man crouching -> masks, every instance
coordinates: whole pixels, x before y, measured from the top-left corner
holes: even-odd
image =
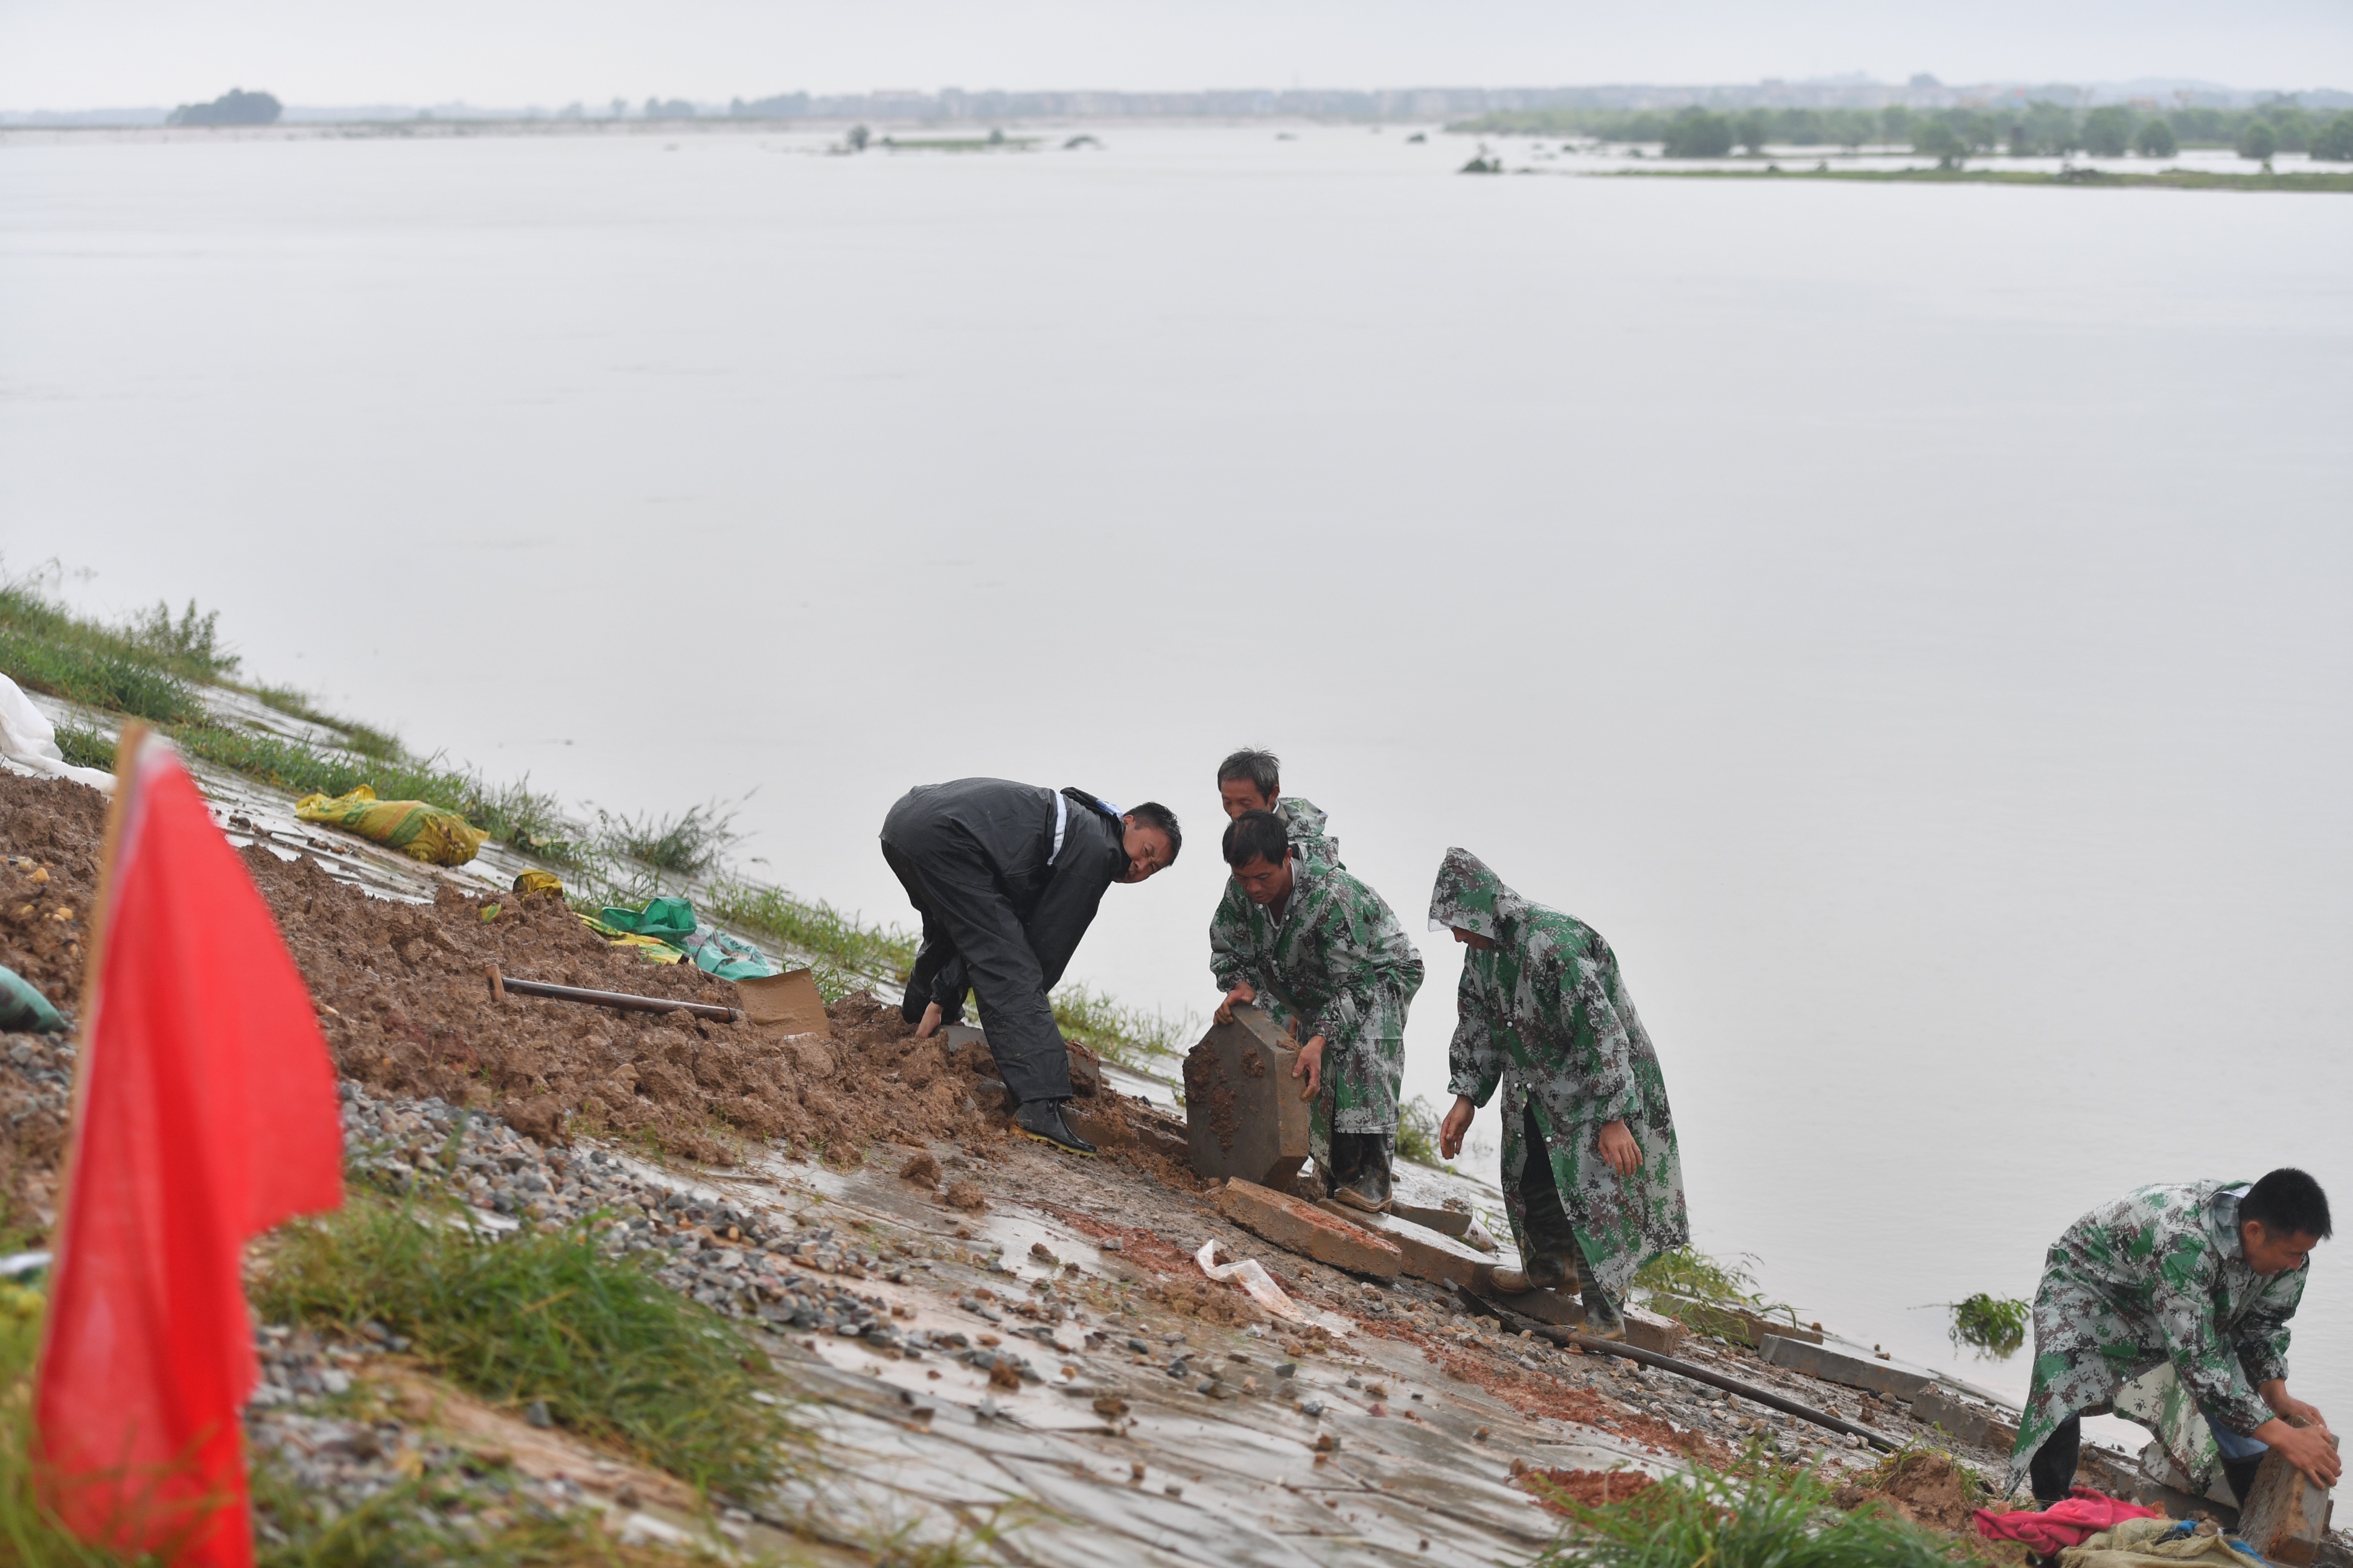
[[[2286,1392],[2288,1322],[2301,1300],[2312,1247],[2332,1232],[2328,1203],[2317,1182],[2301,1170],[2282,1167],[2252,1184],[2213,1181],[2143,1187],[2085,1214],[2049,1248],[2032,1313],[2035,1344],[2032,1383],[2011,1459],[2011,1486],[2025,1479],[2045,1506],[2068,1496],[2078,1463],[2081,1415],[2113,1412],[2147,1426],[2198,1493],[2205,1491],[2218,1459],[2232,1493],[2243,1502],[2265,1452],[2273,1447],[2318,1485],[2334,1486],[2341,1466],[2320,1411]]]
[[[1389,1207],[1408,1009],[1423,979],[1423,961],[1388,905],[1373,889],[1335,864],[1293,855],[1285,820],[1270,811],[1248,811],[1231,821],[1223,838],[1223,856],[1250,907],[1229,950],[1220,953],[1221,977],[1238,974],[1216,1012],[1219,1023],[1230,1023],[1233,1005],[1256,1002],[1261,990],[1280,1000],[1290,1016],[1293,1034],[1304,1039],[1293,1076],[1305,1078],[1302,1097],[1314,1100],[1310,1147],[1335,1200],[1364,1211]]]

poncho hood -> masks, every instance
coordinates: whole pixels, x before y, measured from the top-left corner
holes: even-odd
[[[1447,850],[1437,877],[1429,911],[1430,930],[1458,928],[1496,941],[1504,940],[1509,929],[1525,918],[1533,906],[1502,881],[1494,872],[1469,850],[1455,846]]]

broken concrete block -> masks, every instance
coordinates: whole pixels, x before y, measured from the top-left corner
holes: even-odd
[[[1233,1008],[1233,1023],[1213,1026],[1185,1059],[1188,1149],[1195,1173],[1208,1178],[1229,1177],[1286,1192],[1309,1155],[1310,1102],[1301,1098],[1301,1084],[1290,1076],[1298,1056],[1294,1045],[1261,1007],[1247,1005]]]
[[[2007,1414],[1963,1396],[1943,1385],[1932,1383],[1910,1399],[1912,1412],[1919,1420],[1937,1427],[1959,1444],[2007,1453],[2016,1441],[2016,1426]]]
[[[1621,1310],[1626,1324],[1626,1342],[1662,1354],[1679,1354],[1686,1331],[1684,1325],[1653,1312],[1629,1305]]]
[[[1391,1211],[1398,1216],[1450,1237],[1460,1238],[1466,1235],[1474,1217],[1468,1210],[1423,1207],[1393,1201]]]
[[[1771,1363],[1829,1381],[1910,1402],[1935,1381],[1926,1374],[1902,1370],[1867,1354],[1859,1355],[1824,1345],[1815,1344],[1768,1332],[1758,1348],[1762,1358]]]
[[[1403,1266],[1400,1249],[1389,1240],[1353,1223],[1326,1213],[1293,1195],[1235,1178],[1218,1189],[1212,1202],[1222,1215],[1277,1246],[1344,1270],[1386,1279],[1395,1278]]]
[[[1548,1289],[1536,1289],[1507,1294],[1496,1289],[1493,1279],[1496,1264],[1482,1258],[1471,1289],[1478,1295],[1524,1317],[1550,1326],[1583,1331],[1586,1313],[1581,1302],[1573,1295]],[[1631,1306],[1622,1309],[1626,1325],[1625,1343],[1661,1354],[1677,1354],[1685,1335],[1682,1324]]]
[[[2305,1568],[2315,1562],[2317,1549],[2327,1534],[2332,1506],[2329,1489],[2314,1484],[2275,1450],[2265,1455],[2239,1517],[2240,1538],[2267,1560]]]
[[[1401,1271],[1410,1277],[1436,1282],[1473,1286],[1478,1269],[1492,1266],[1484,1256],[1450,1237],[1411,1221],[1391,1215],[1362,1213],[1325,1198],[1317,1206],[1344,1219],[1375,1232],[1397,1246],[1402,1258]]]

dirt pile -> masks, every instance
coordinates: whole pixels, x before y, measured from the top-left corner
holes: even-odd
[[[0,773],[0,855],[7,858],[0,872],[0,963],[18,973],[61,1009],[72,1009],[79,995],[88,915],[98,881],[98,861],[103,836],[106,798],[94,790],[65,780],[32,779]]]
[[[317,1000],[341,1071],[375,1089],[483,1108],[544,1142],[586,1131],[635,1138],[700,1161],[732,1161],[745,1141],[781,1139],[834,1159],[856,1160],[872,1142],[993,1142],[992,1100],[932,1042],[916,1042],[896,1011],[860,993],[828,1008],[834,1037],[774,1035],[747,1025],[517,997],[493,1000],[485,975],[491,964],[516,977],[734,1006],[735,987],[684,964],[652,964],[596,935],[555,896],[479,900],[445,886],[433,906],[386,903],[338,881],[309,858],[289,863],[259,847],[244,856]]]
[[[1892,1455],[1874,1470],[1838,1490],[1833,1500],[1841,1507],[1851,1510],[1873,1503],[1914,1523],[1950,1534],[1971,1531],[1973,1476],[1947,1454],[1933,1449],[1915,1449]]]

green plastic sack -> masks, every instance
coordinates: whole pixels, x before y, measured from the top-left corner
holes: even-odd
[[[63,1018],[40,992],[11,970],[0,966],[0,1030],[47,1033],[65,1033],[67,1026]]]

